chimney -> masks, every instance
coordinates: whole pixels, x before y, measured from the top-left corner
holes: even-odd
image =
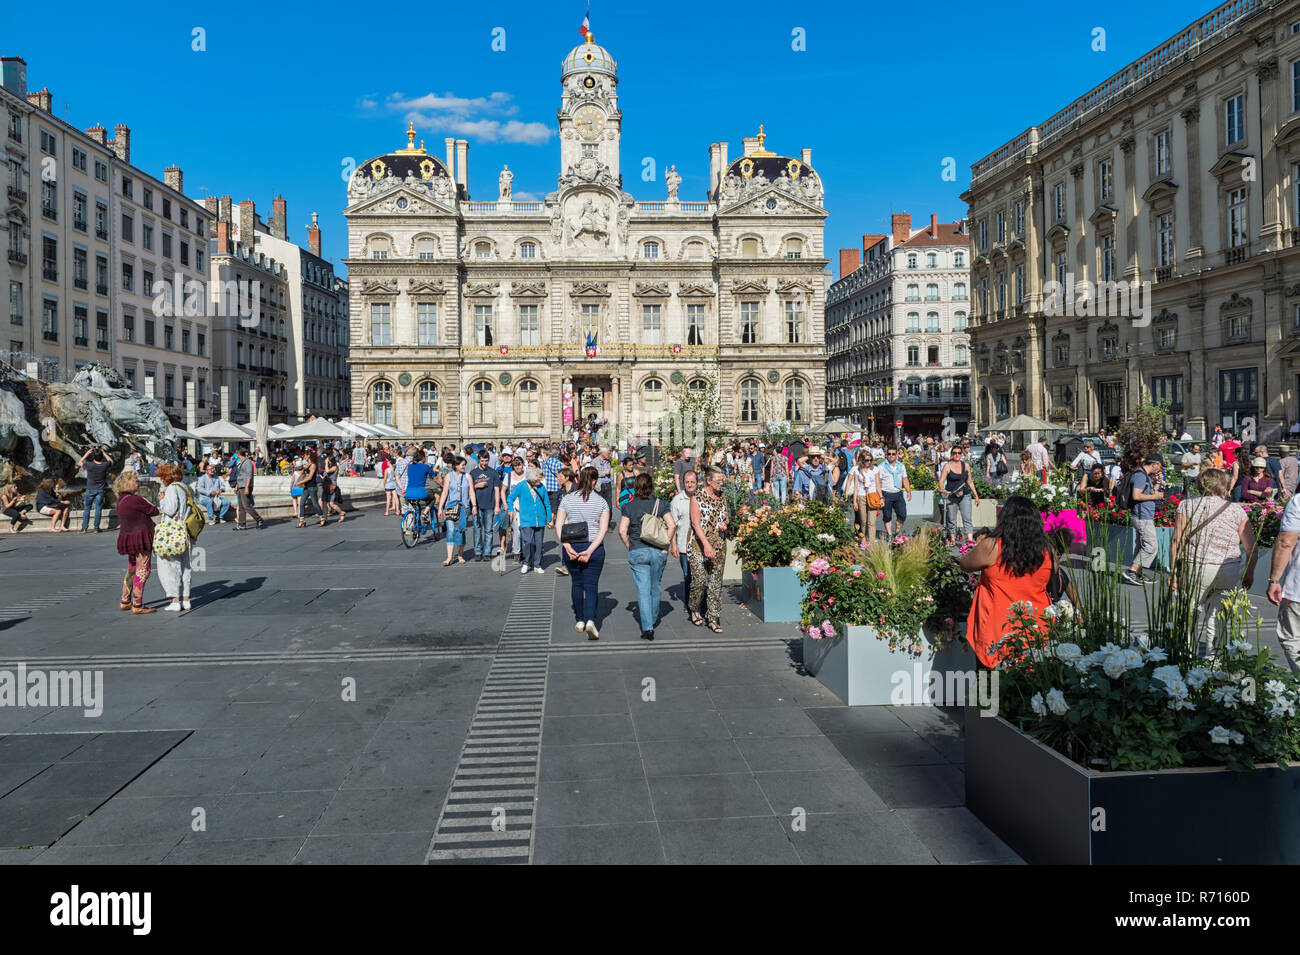
[[[214,222],[219,218],[219,199],[215,196],[209,196],[204,198],[203,202],[209,216]]]
[[[164,181],[167,187],[173,190],[179,194],[183,194],[183,174],[182,169],[178,166],[173,165],[168,167],[164,170]]]
[[[444,139],[445,145],[445,163],[448,174],[452,178],[453,183],[457,181],[455,157],[455,138],[448,137]]]
[[[239,218],[237,240],[250,251],[254,250],[256,241],[255,236],[255,222],[256,216],[254,200],[244,200],[239,205]]]
[[[307,228],[308,236],[308,247],[310,252],[318,257],[321,257],[321,236],[318,224],[318,213],[312,212],[312,224]]]
[[[88,137],[101,145],[107,145],[106,131],[102,124],[96,124],[96,125],[86,129],[85,132]],[[29,96],[37,94],[29,94]]]
[[[108,141],[109,146],[123,163],[130,164],[130,128],[124,124],[116,124],[114,138]]]
[[[231,251],[230,222],[226,220],[221,220],[216,223],[217,254],[228,255]]]
[[[840,277],[841,279],[855,270],[859,267],[859,249],[841,249],[839,254],[840,258]]]
[[[230,195],[225,195],[220,198],[219,215],[219,219],[228,222],[233,222],[232,201]]]
[[[709,146],[709,159],[710,177],[709,196],[711,198],[718,188],[720,173],[719,163],[720,153],[720,144],[714,143]]]
[[[904,242],[910,237],[912,228],[911,223],[911,217],[909,213],[891,214],[891,231],[894,245],[896,246]]]
[[[38,92],[30,92],[26,93],[26,98],[29,103],[44,112],[52,113],[52,95],[47,86]]]
[[[287,240],[287,211],[286,202],[282,195],[277,195],[273,200],[273,210],[269,225],[271,234],[278,238]]]
[[[725,141],[718,144],[719,146],[719,185],[727,173],[728,165],[728,161],[729,143]]]
[[[938,219],[937,214],[932,213],[930,217],[930,234],[933,239],[937,239],[939,234],[938,229]]]
[[[27,94],[26,83],[26,63],[24,59],[17,56],[11,57],[0,57],[0,84],[20,98],[25,99]]]
[[[759,150],[759,138],[756,136],[742,137],[743,156],[749,156]]]
[[[811,166],[811,158],[812,152],[811,148],[803,148],[801,151],[801,161],[806,166]]]
[[[457,181],[464,189],[465,196],[468,197],[468,177],[467,173],[468,161],[468,153],[469,145],[467,140],[461,139],[455,141],[456,151],[457,168],[456,173]]]

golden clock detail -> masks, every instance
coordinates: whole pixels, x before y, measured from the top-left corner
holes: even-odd
[[[588,105],[581,108],[574,114],[575,125],[582,139],[588,141],[593,141],[599,138],[604,129],[606,120],[603,112],[597,107]]]

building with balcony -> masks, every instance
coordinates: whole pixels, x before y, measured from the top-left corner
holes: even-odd
[[[1142,397],[1169,401],[1168,425],[1203,436],[1218,423],[1237,432],[1253,421],[1260,437],[1274,437],[1300,418],[1300,9],[1293,3],[1236,0],[1223,4],[1056,113],[974,164],[969,192],[973,303],[970,333],[975,363],[975,417],[981,427],[1021,411],[1081,430],[1121,424]]]
[[[9,119],[5,141],[8,209],[5,215],[9,302],[7,360],[22,368],[34,363],[44,380],[69,380],[80,366],[96,361],[118,368],[135,388],[158,399],[175,425],[185,424],[185,385],[209,377],[208,318],[205,310],[207,267],[205,208],[184,196],[181,169],[169,166],[161,181],[130,163],[131,129],[118,123],[110,140],[101,124],[80,131],[53,115],[50,91],[26,92],[26,62],[4,57],[0,93]]]
[[[969,308],[969,241],[963,222],[942,223],[932,214],[928,227],[913,229],[910,214],[894,214],[889,235],[863,235],[862,248],[840,250],[840,278],[829,289],[826,306],[827,414],[859,422],[865,432],[894,437],[899,420],[904,433],[942,435],[945,418],[952,418],[956,433],[965,433],[970,417],[970,357],[967,327]]]
[[[764,134],[745,138],[742,155],[730,161],[726,142],[710,145],[709,185],[702,201],[679,199],[676,166],[663,170],[667,198],[641,201],[622,189],[617,65],[605,48],[587,41],[563,60],[558,188],[538,201],[515,196],[509,168],[498,174],[496,198],[471,200],[467,141],[447,139],[443,158],[427,152],[410,128],[405,147],[360,164],[348,185],[352,408],[357,417],[411,431],[423,439],[458,441],[497,436],[558,437],[578,418],[602,419],[641,434],[670,408],[673,391],[720,384],[725,428],[753,435],[775,419],[806,427],[824,418],[824,192],[807,149],[785,157],[766,150]]]

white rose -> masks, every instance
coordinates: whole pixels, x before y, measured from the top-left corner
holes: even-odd
[[[1055,716],[1062,716],[1068,711],[1069,707],[1065,700],[1063,693],[1059,690],[1054,688],[1049,691],[1046,697],[1046,705]]]
[[[1126,661],[1123,652],[1109,654],[1104,660],[1102,666],[1103,670],[1107,676],[1113,679],[1118,678],[1124,674],[1127,670]]]
[[[1122,651],[1121,655],[1124,661],[1126,669],[1135,669],[1140,668],[1143,664],[1142,654],[1138,651],[1130,648]]]
[[[1182,683],[1182,676],[1181,672],[1177,666],[1172,664],[1155,668],[1152,673],[1152,678],[1160,681],[1168,687],[1172,683],[1177,682]]]
[[[1144,655],[1145,662],[1163,662],[1169,657],[1163,648],[1155,647],[1147,650]]]
[[[1186,679],[1187,684],[1193,689],[1198,689],[1207,682],[1211,674],[1210,669],[1200,667],[1189,670]]]
[[[1041,716],[1046,715],[1046,709],[1041,692],[1036,692],[1031,699],[1031,710],[1037,715]]]
[[[1233,744],[1240,745],[1244,744],[1244,735],[1238,731],[1230,731],[1230,739]]]
[[[1058,659],[1067,664],[1075,664],[1082,656],[1081,648],[1076,643],[1061,643],[1056,645],[1055,650],[1055,654]]]
[[[1223,726],[1217,725],[1209,731],[1211,742],[1217,745],[1225,745],[1229,743],[1231,736],[1230,732]]]

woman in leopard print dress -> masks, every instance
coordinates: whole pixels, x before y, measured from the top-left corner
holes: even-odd
[[[722,579],[727,546],[725,536],[730,517],[728,504],[722,492],[725,477],[721,469],[711,466],[705,473],[705,484],[692,500],[691,509],[692,532],[689,543],[688,557],[691,567],[691,588],[688,603],[692,624],[699,626],[707,621],[710,631],[721,634]]]

